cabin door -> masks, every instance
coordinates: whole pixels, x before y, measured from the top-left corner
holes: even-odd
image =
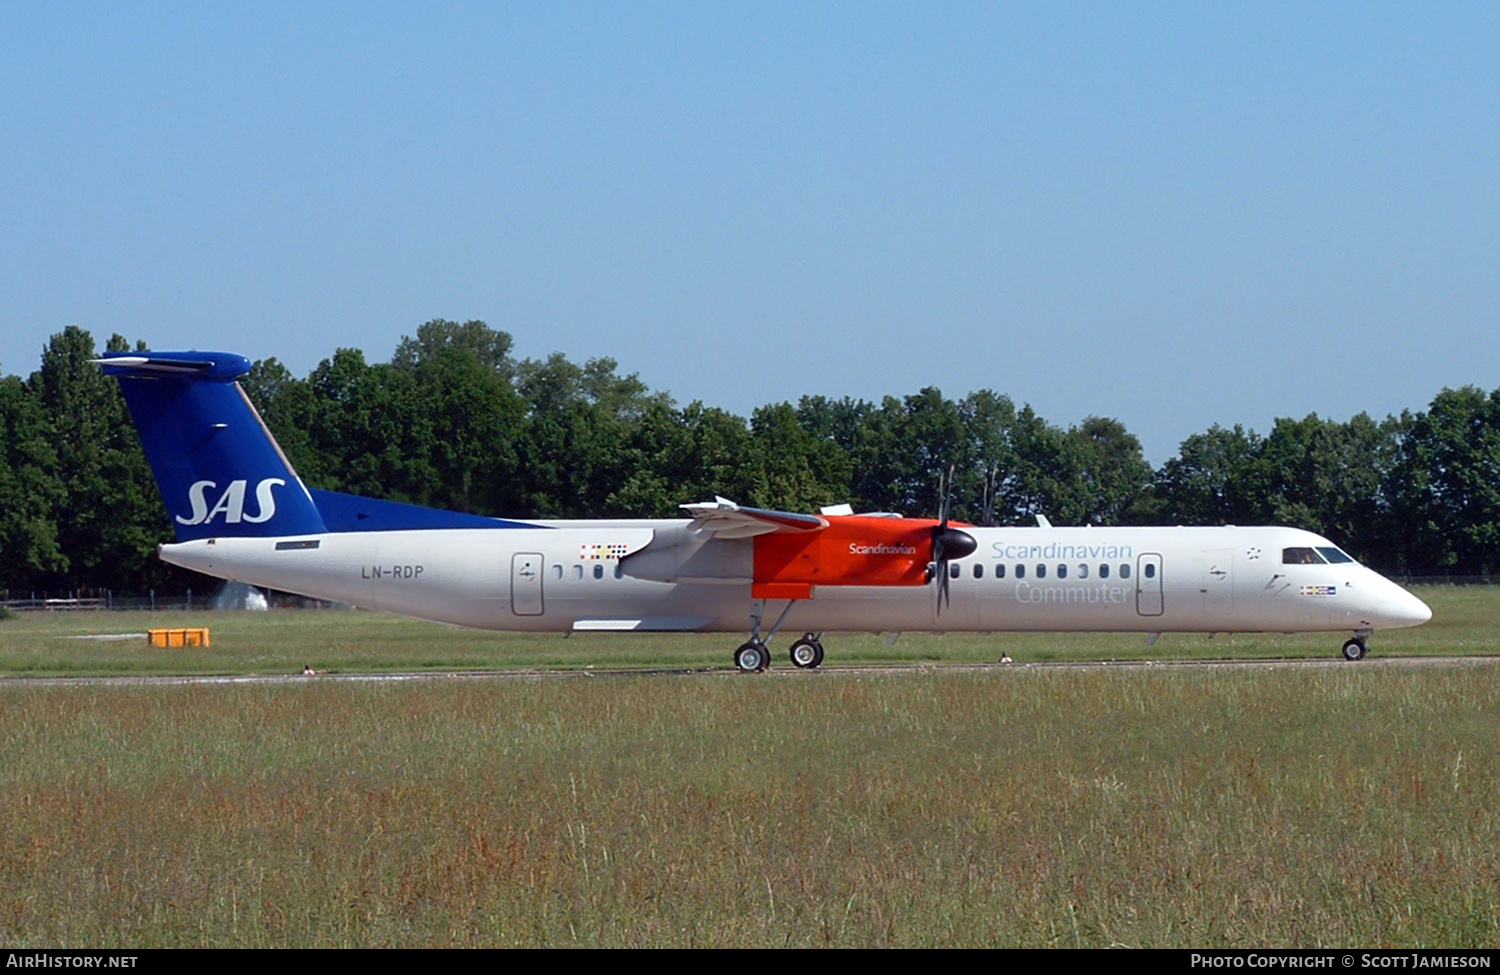
[[[511,584],[511,601],[514,614],[520,616],[536,616],[544,614],[543,587],[543,556],[538,553],[516,553],[512,559]]]
[[[1136,569],[1136,597],[1138,614],[1144,616],[1161,616],[1164,610],[1163,589],[1163,574],[1162,557],[1158,554],[1143,554],[1138,557]]]

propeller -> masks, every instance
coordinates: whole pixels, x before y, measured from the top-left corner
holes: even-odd
[[[938,590],[935,614],[940,618],[943,608],[951,603],[949,588],[950,578],[949,563],[954,559],[961,559],[973,553],[977,548],[977,541],[967,533],[949,526],[949,510],[954,468],[950,467],[946,480],[940,476],[940,492],[942,496],[939,514],[939,524],[932,529],[932,554],[934,570],[938,581]]]
[[[998,483],[998,463],[986,473],[982,525],[986,527],[994,527],[994,506]]]

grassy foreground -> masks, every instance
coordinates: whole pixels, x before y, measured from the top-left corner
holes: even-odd
[[[1500,942],[1500,761],[1494,748],[1500,669],[1484,663],[1405,668],[1040,670],[765,679],[727,675],[226,686],[13,686],[0,690],[0,942],[12,946],[360,946],[539,945],[1492,946]]]
[[[453,671],[528,668],[729,668],[733,648],[745,638],[731,634],[495,634],[352,610],[282,610],[269,612],[144,612],[24,613],[0,622],[0,677],[174,674],[295,674],[309,664],[321,672]],[[1150,648],[1141,634],[909,634],[892,646],[871,634],[829,634],[828,664],[884,662],[958,663],[996,660],[1004,650],[1019,661],[1335,657],[1346,634],[1259,634],[1210,637],[1200,634],[1168,634]],[[1434,608],[1434,621],[1417,629],[1376,633],[1370,644],[1375,656],[1500,654],[1500,587],[1423,587],[1415,591]],[[210,627],[214,646],[207,649],[150,649],[142,635],[148,627]],[[787,666],[785,633],[772,643],[776,666]],[[126,640],[92,640],[79,637],[134,632],[142,636]]]
[[[890,676],[826,673],[781,680],[726,674],[731,637],[719,636],[537,637],[485,634],[357,612],[25,614],[0,622],[0,673],[12,676],[111,674],[352,672],[526,668],[716,667],[722,672],[676,677],[191,686],[0,685],[0,942],[10,946],[795,945],[1484,946],[1500,945],[1500,761],[1495,754],[1500,668],[1481,662],[1392,669],[1354,665],[1292,670],[933,670]],[[1333,656],[1340,636],[1169,636],[1148,650],[1139,636],[906,636],[892,648],[871,636],[831,635],[829,662],[1027,660]],[[1436,617],[1423,628],[1375,636],[1376,656],[1500,654],[1500,589],[1422,589]],[[72,639],[166,625],[211,625],[211,650],[149,650],[143,642]]]

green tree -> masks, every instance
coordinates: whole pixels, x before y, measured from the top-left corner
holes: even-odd
[[[514,340],[509,333],[491,328],[483,321],[471,320],[461,324],[443,319],[433,319],[419,326],[415,337],[402,336],[390,364],[399,369],[414,370],[440,357],[443,353],[456,349],[468,352],[480,365],[493,371],[509,382],[516,366],[510,355]]]
[[[619,376],[614,359],[590,359],[582,368],[556,352],[543,361],[525,360],[517,368],[517,389],[528,410],[523,434],[518,446],[523,506],[533,516],[570,517],[626,516],[637,512],[619,509],[619,504],[637,504],[646,488],[650,475],[638,472],[637,466],[645,456],[641,444],[633,444],[638,428],[645,418],[672,405],[666,393],[651,394],[635,374]],[[635,476],[637,486],[626,493],[620,489]]]
[[[1182,442],[1178,456],[1167,461],[1156,475],[1156,492],[1168,521],[1181,525],[1267,524],[1271,522],[1268,483],[1261,457],[1263,450],[1262,438],[1238,425],[1228,429],[1216,425],[1204,433],[1192,435]]]
[[[60,545],[57,530],[57,512],[62,509],[65,492],[58,474],[58,460],[44,412],[19,377],[0,375],[0,589],[25,592],[47,577],[62,577],[70,564]]]
[[[849,496],[850,469],[847,455],[831,442],[813,435],[800,424],[796,410],[787,402],[758,408],[752,417],[748,460],[752,503],[760,507],[803,512],[815,511],[824,506],[841,503]]]
[[[1260,467],[1265,477],[1269,521],[1299,527],[1321,534],[1347,547],[1354,556],[1367,560],[1380,550],[1383,519],[1382,481],[1393,460],[1394,445],[1389,432],[1362,413],[1346,423],[1322,419],[1312,414],[1301,420],[1279,418],[1262,444]]]
[[[46,419],[45,423],[55,451],[55,477],[61,488],[61,502],[55,510],[57,545],[67,558],[66,569],[40,574],[42,587],[60,589],[74,586],[120,588],[146,584],[171,576],[154,558],[157,544],[171,539],[170,527],[116,382],[90,361],[95,357],[94,341],[88,332],[73,326],[51,337],[40,366],[26,384]],[[122,336],[114,335],[106,347],[115,352],[132,348]]]
[[[1010,467],[1002,472],[997,491],[997,517],[1001,524],[1030,524],[1039,514],[1058,524],[1076,524],[1087,515],[1087,508],[1078,501],[1072,479],[1076,472],[1076,466],[1069,454],[1064,432],[1044,420],[1028,405],[1017,412],[1009,430]]]
[[[955,497],[960,506],[956,513],[965,520],[987,526],[1010,520],[1012,512],[1001,509],[1007,502],[999,496],[1007,478],[1015,471],[1018,461],[1011,438],[1018,414],[1010,397],[989,390],[972,392],[958,404],[976,466],[958,473]]]
[[[627,473],[624,481],[608,500],[609,510],[644,517],[668,517],[678,515],[681,504],[712,499],[715,495],[748,502],[754,490],[747,460],[750,454],[750,433],[744,420],[718,408],[707,408],[696,401],[680,411],[667,401],[655,400],[635,423],[627,448]]]
[[[1492,573],[1500,563],[1500,388],[1488,395],[1470,385],[1457,390],[1445,389],[1436,396],[1426,414],[1418,414],[1406,431],[1398,466],[1402,473],[1421,482],[1421,494],[1409,494],[1402,499],[1403,513],[1421,526],[1423,538],[1413,549],[1419,559],[1437,561],[1437,568],[1465,573]]]
[[[1139,440],[1117,420],[1090,416],[1080,426],[1070,429],[1065,438],[1064,452],[1070,463],[1077,492],[1075,502],[1082,516],[1078,524],[1115,525],[1146,522],[1153,514],[1150,495],[1153,473],[1143,456]]]
[[[957,470],[959,483],[951,490],[956,518],[977,517],[978,506],[969,503],[981,496],[978,479],[970,475],[977,469],[976,446],[959,405],[944,397],[938,388],[929,387],[902,399],[886,396],[878,407],[865,401],[831,401],[821,398],[803,399],[798,411],[808,430],[820,434],[827,443],[838,448],[850,470],[849,501],[857,510],[894,512],[911,516],[936,516],[942,504],[942,489],[950,470]]]
[[[333,459],[322,456],[313,443],[317,401],[309,382],[295,377],[276,357],[253,363],[249,373],[239,381],[282,448],[294,470],[310,484],[322,487],[323,472],[334,464]]]

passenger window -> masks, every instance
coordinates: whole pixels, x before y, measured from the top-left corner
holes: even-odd
[[[593,568],[593,577],[597,580],[603,579],[604,573],[604,568],[602,564],[595,564]]]
[[[955,562],[950,565],[950,578],[956,579],[960,577],[961,570],[961,566]]]
[[[975,579],[979,579],[983,578],[984,568],[982,564],[976,563],[973,568],[973,576]]]
[[[1046,578],[1046,568],[1045,564],[1038,564],[1036,567],[1036,578],[1041,579]]]
[[[1024,564],[1017,564],[1015,571],[1015,579],[1021,579],[1025,578],[1025,568]]]
[[[1119,568],[1119,578],[1123,580],[1130,578],[1130,568],[1129,564],[1121,564]]]
[[[1067,577],[1067,566],[1064,564],[1060,564],[1057,568],[1057,578],[1064,579]]]
[[[1099,579],[1108,579],[1110,575],[1110,567],[1106,564],[1101,564],[1099,568]]]
[[[623,571],[621,566],[617,563],[614,567],[613,573],[615,579],[623,579]]]
[[[572,578],[575,580],[581,580],[583,577],[583,566],[580,564],[575,564],[572,568]]]
[[[997,563],[994,568],[995,572],[995,579],[1004,579],[1006,575],[1006,566],[1002,563]]]
[[[1283,564],[1323,564],[1323,559],[1312,547],[1289,547],[1283,549]]]
[[[559,564],[555,564],[551,567],[552,571],[552,577],[556,580],[560,580],[563,575],[563,567]]]
[[[1144,568],[1144,574],[1146,579],[1151,579],[1155,578],[1156,572],[1156,567],[1154,563],[1147,563]]]

